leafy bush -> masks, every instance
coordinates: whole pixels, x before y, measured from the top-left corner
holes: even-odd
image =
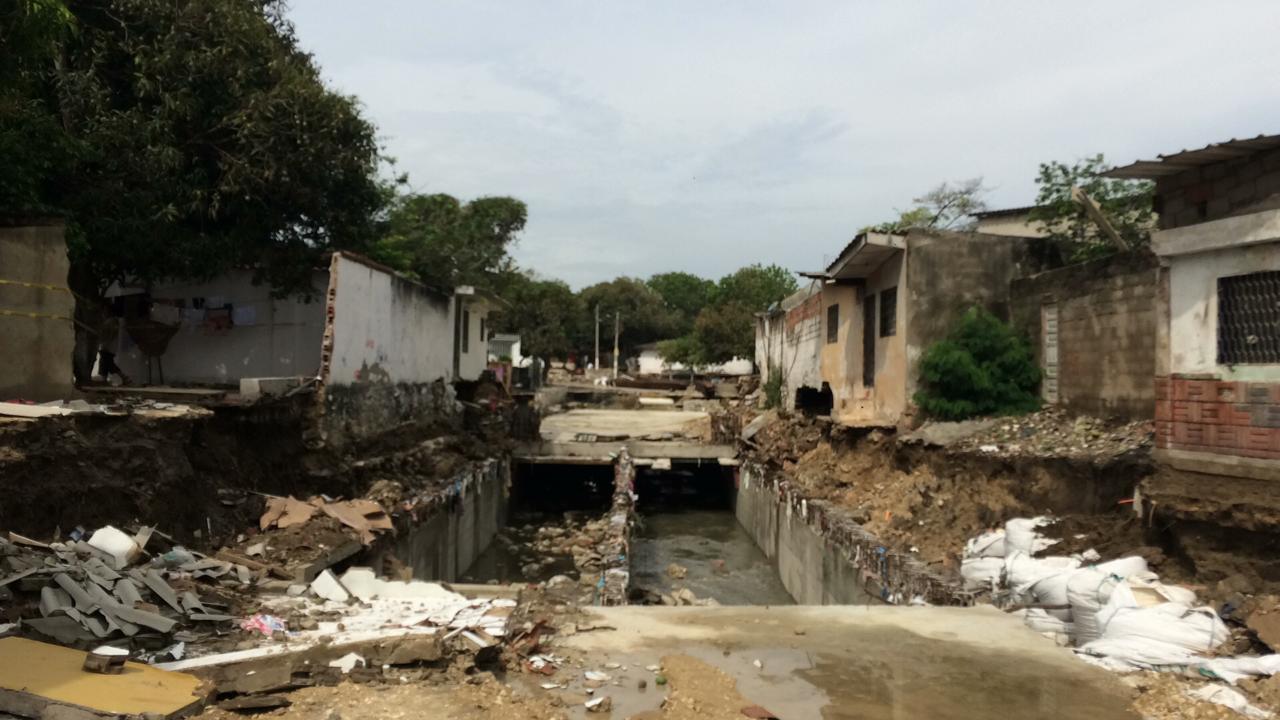
[[[960,420],[981,415],[1026,413],[1039,408],[1038,389],[1041,373],[1026,342],[1007,325],[986,311],[975,307],[967,311],[946,339],[929,346],[922,359],[920,376],[922,388],[914,397],[916,404],[931,416],[947,420]]]
[[[782,403],[783,383],[781,368],[776,365],[770,364],[768,372],[769,376],[768,380],[764,385],[764,389],[765,407],[770,409],[781,407]]]

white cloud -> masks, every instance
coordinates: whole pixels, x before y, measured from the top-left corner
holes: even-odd
[[[292,13],[302,40],[338,88],[358,95],[417,188],[463,195],[512,194],[530,203],[530,224],[516,252],[520,262],[579,286],[624,273],[638,276],[679,267],[715,277],[750,262],[777,262],[794,269],[816,268],[859,227],[885,218],[939,181],[984,175],[996,206],[1032,201],[1037,163],[1103,152],[1115,163],[1240,136],[1279,131],[1280,97],[1271,92],[1280,62],[1272,37],[1280,7],[1266,0],[1241,1],[1224,8],[1190,0],[1149,3],[1079,2],[1067,5],[1023,2],[779,3],[733,1],[624,3],[381,0],[358,7],[336,0],[297,0]]]

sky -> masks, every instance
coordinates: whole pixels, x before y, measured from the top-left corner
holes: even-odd
[[[578,288],[610,278],[682,270],[715,279],[751,262],[776,263],[797,272],[823,267],[862,226],[890,219],[938,182],[982,176],[992,209],[1033,203],[1038,164],[1051,160],[1068,162],[1100,152],[1115,165],[1228,139],[1280,132],[1280,52],[1273,38],[1280,27],[1280,4],[1273,0],[1122,2],[994,2],[943,0],[856,2],[525,0],[293,0],[290,14],[304,48],[313,53],[332,87],[357,96],[413,190],[459,196],[512,195],[528,203],[530,220],[513,252],[520,265]]]

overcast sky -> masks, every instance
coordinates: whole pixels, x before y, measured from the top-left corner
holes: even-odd
[[[529,223],[514,253],[521,264],[579,287],[622,274],[638,276],[678,269],[714,278],[750,262],[777,263],[796,271],[822,267],[861,226],[887,219],[939,181],[984,176],[992,208],[1030,204],[1038,162],[1103,153],[1116,164],[1236,137],[1280,132],[1280,2],[1162,0],[1158,2],[770,2],[694,0],[663,2],[556,1],[294,0],[292,12],[303,46],[314,53],[332,85],[358,96],[416,190],[460,196],[513,195],[529,203]]]

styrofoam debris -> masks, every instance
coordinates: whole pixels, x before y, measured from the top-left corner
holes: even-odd
[[[328,666],[334,668],[339,668],[344,674],[348,674],[357,666],[364,667],[366,664],[365,658],[357,653],[352,652],[329,662]]]
[[[89,545],[113,558],[117,570],[127,567],[138,556],[140,549],[133,537],[112,526],[108,525],[95,531],[88,541]]]
[[[312,591],[321,598],[335,602],[344,603],[350,600],[351,594],[344,585],[333,574],[330,570],[326,569],[317,576],[310,585]]]

